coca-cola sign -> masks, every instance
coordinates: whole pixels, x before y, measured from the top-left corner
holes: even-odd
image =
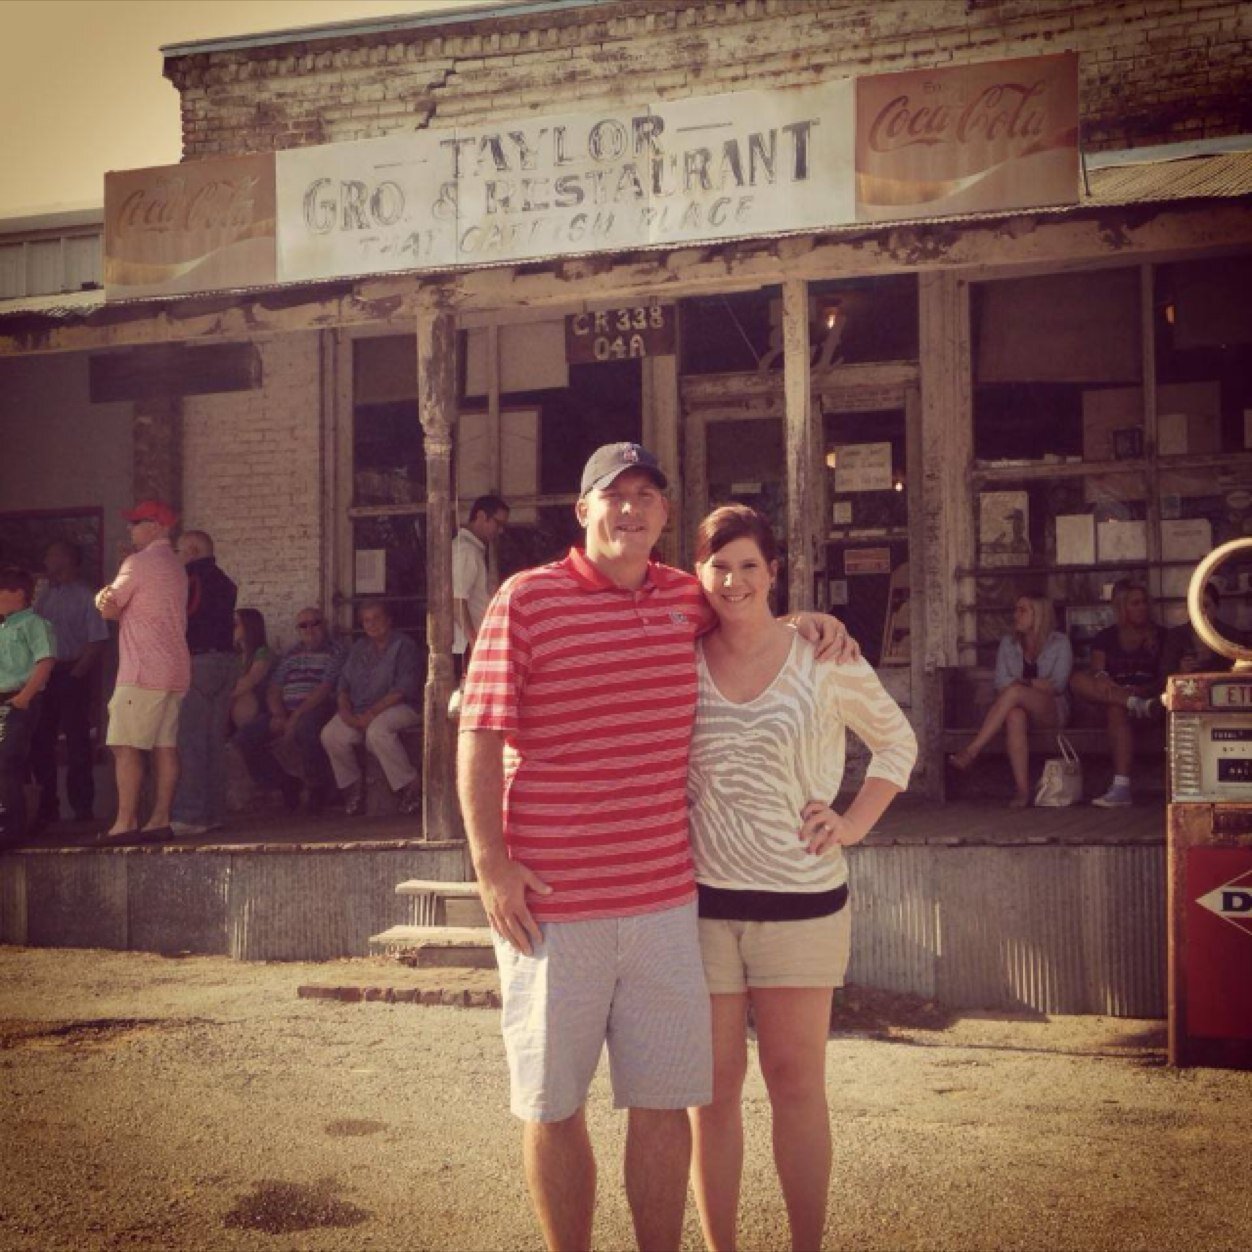
[[[275,283],[275,193],[274,154],[270,153],[105,174],[105,277],[107,294],[114,298],[212,290]]]
[[[1077,202],[1078,194],[1078,148],[1077,54],[1067,53],[1043,57],[966,65],[857,79],[856,211],[859,220],[895,219]]]
[[[105,278],[109,298],[172,294],[390,272],[425,272],[570,255],[701,244],[874,221],[1074,203],[1078,195],[1076,53],[627,105],[569,114],[490,118],[474,125],[406,131],[384,137],[105,175]]]

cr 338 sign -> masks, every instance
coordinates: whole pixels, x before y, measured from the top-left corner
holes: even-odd
[[[583,364],[671,354],[675,351],[675,313],[672,305],[638,305],[571,315],[566,318],[566,350],[568,364]]]

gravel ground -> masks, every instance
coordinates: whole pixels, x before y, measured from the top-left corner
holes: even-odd
[[[455,976],[365,960],[312,965],[248,965],[217,958],[166,959],[148,954],[0,948],[0,1247],[18,1249],[434,1249],[529,1249],[541,1247],[520,1176],[518,1130],[506,1112],[506,1080],[495,1010],[298,999],[298,984],[428,986]],[[1252,1074],[1165,1068],[1161,1023],[1094,1018],[955,1016],[916,1000],[852,990],[829,1048],[829,1088],[837,1149],[826,1246],[861,1249],[1244,1249],[1252,1242]],[[741,1230],[743,1249],[786,1247],[785,1218],[769,1158],[768,1108],[759,1076],[752,1077],[746,1103],[748,1154]],[[600,1078],[588,1109],[602,1170],[595,1246],[604,1250],[633,1246],[618,1173],[623,1125]],[[690,1205],[684,1247],[702,1246]],[[462,986],[490,986],[491,973],[466,974]]]

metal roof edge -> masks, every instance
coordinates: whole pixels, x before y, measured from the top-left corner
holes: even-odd
[[[599,253],[551,254],[521,259],[451,263],[437,269],[382,270],[330,278],[312,278],[254,286],[237,287],[198,292],[178,292],[107,299],[104,289],[0,301],[0,328],[9,319],[25,315],[55,321],[88,316],[106,309],[141,312],[193,301],[217,301],[249,297],[282,297],[319,288],[352,289],[356,284],[369,281],[407,278],[423,283],[436,283],[477,271],[550,265],[565,261],[585,261],[603,255]],[[840,223],[819,227],[803,227],[760,235],[733,235],[714,240],[642,244],[622,251],[642,255],[691,249],[708,249],[737,244],[763,244],[794,237],[846,239],[852,236],[900,229],[960,227],[1003,223],[1015,218],[1057,219],[1145,208],[1158,211],[1209,206],[1247,196],[1184,196],[1155,200],[1103,201],[1088,198],[1077,202],[935,216]]]
[[[1252,134],[1240,134],[1231,136],[1208,138],[1183,142],[1083,154],[1083,161],[1088,171],[1127,165],[1157,163],[1226,153],[1252,150]]]
[[[0,237],[9,235],[39,231],[51,231],[84,226],[102,226],[104,217],[103,206],[52,210],[19,214],[9,217],[0,217]]]
[[[485,3],[432,13],[356,19],[242,35],[213,38],[163,45],[160,50],[165,60],[224,51],[238,51],[271,46],[389,33],[408,30],[427,30],[494,19],[536,16],[604,5],[616,0],[484,0]]]

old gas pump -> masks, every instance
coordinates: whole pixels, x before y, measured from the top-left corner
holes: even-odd
[[[1240,539],[1219,548],[1197,566],[1189,586],[1188,609],[1194,631],[1211,650],[1236,662],[1232,672],[1177,675],[1168,678],[1165,702],[1169,710],[1168,901],[1168,963],[1169,1061],[1177,1066],[1204,1065],[1252,1069],[1252,647],[1226,639],[1204,613],[1203,590],[1220,565],[1232,560],[1245,566],[1238,585],[1247,585],[1252,539]]]

